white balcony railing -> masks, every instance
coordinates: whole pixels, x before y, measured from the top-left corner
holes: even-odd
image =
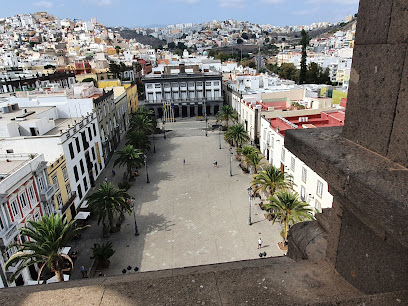
[[[55,183],[54,185],[50,185],[47,189],[40,192],[40,195],[41,201],[46,202],[53,197],[57,189],[57,187]]]
[[[15,237],[18,233],[17,223],[12,223],[10,227],[0,232],[0,238],[2,241],[2,245],[6,247],[11,243],[13,242]]]

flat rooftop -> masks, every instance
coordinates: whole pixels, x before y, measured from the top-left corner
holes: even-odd
[[[3,177],[9,174],[15,169],[19,167],[25,163],[28,159],[24,159],[26,160],[10,160],[8,161],[4,160],[0,160],[0,176]]]
[[[13,111],[6,113],[0,112],[0,121],[1,123],[6,122],[16,121],[17,123],[20,119],[16,118],[22,116],[24,120],[24,121],[31,120],[38,120],[37,116],[43,112],[51,109],[55,107],[47,106],[48,107],[42,106],[44,107],[23,107]]]

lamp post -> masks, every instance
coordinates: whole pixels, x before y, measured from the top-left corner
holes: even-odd
[[[135,211],[135,206],[134,201],[135,203],[135,198],[133,197],[132,196],[131,200],[133,212],[134,219],[135,229],[135,236],[138,236],[139,234],[136,220]]]
[[[250,187],[246,190],[248,191],[249,199],[249,214],[248,225],[252,225],[251,218],[251,210],[253,195],[253,191],[252,187]]]
[[[221,125],[219,128],[219,149],[221,149]]]
[[[232,176],[232,158],[233,154],[231,146],[229,149],[230,159],[230,176]]]
[[[144,161],[146,173],[146,183],[150,183],[148,172],[147,165],[147,157],[148,156],[144,155]]]
[[[165,126],[166,120],[165,122],[164,116],[162,120],[163,124],[164,138],[165,140],[166,138],[166,131]]]

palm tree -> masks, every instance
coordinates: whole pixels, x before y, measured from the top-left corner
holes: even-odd
[[[138,114],[136,113],[133,117],[131,123],[131,129],[144,132],[147,136],[153,133],[156,127],[154,125],[153,127],[153,122],[151,118],[148,116],[144,114]]]
[[[264,164],[264,162],[261,162],[263,158],[263,156],[259,154],[255,151],[246,156],[245,155],[245,160],[248,164],[252,166],[253,170],[253,173],[257,174],[257,169],[259,166]]]
[[[279,169],[272,165],[270,165],[265,169],[257,174],[253,175],[253,180],[251,181],[251,185],[254,189],[255,192],[261,191],[268,194],[272,196],[277,191],[283,191],[292,188],[292,183],[290,179],[291,176],[283,172]]]
[[[256,152],[260,153],[258,149],[252,146],[248,145],[245,145],[240,148],[237,148],[237,153],[244,155],[242,156],[247,156],[252,153],[255,152]]]
[[[74,225],[75,221],[68,222],[64,216],[58,215],[43,216],[42,220],[37,221],[29,220],[28,227],[24,227],[20,229],[20,235],[30,238],[19,245],[12,245],[19,247],[19,251],[12,255],[9,260],[5,263],[5,269],[21,261],[23,262],[12,275],[10,280],[14,281],[15,277],[25,268],[35,264],[40,264],[40,269],[37,281],[39,282],[43,268],[47,265],[51,271],[55,273],[57,281],[64,281],[63,274],[64,262],[69,261],[73,269],[73,262],[69,256],[61,253],[62,248],[68,246],[76,234],[81,228],[74,229]]]
[[[236,122],[237,122],[238,118],[238,115],[236,111],[229,105],[223,105],[221,109],[216,115],[216,123],[225,121],[227,129],[228,129],[229,123],[229,121]]]
[[[113,228],[115,214],[123,214],[123,210],[130,214],[131,210],[125,199],[129,198],[129,196],[125,191],[116,187],[111,183],[104,183],[99,186],[98,190],[88,197],[88,204],[91,211],[97,216],[98,220],[98,225],[102,222],[103,226],[103,230],[104,236],[108,236],[108,227]]]
[[[250,138],[247,131],[245,130],[243,125],[241,124],[235,124],[237,125],[230,126],[224,136],[225,140],[232,143],[232,145],[236,144],[239,148],[244,143],[250,140]]]
[[[154,132],[157,126],[157,120],[155,116],[155,114],[153,110],[149,110],[147,107],[143,106],[141,106],[136,110],[135,115],[142,115],[149,118],[152,122],[153,128],[154,128],[153,132]]]
[[[270,203],[265,204],[265,208],[269,211],[272,216],[273,224],[277,219],[284,225],[283,234],[284,241],[286,243],[289,229],[289,226],[299,222],[309,220],[313,220],[312,210],[306,202],[299,200],[297,193],[285,192],[280,192],[272,196],[267,199]]]
[[[143,165],[144,162],[143,157],[143,153],[140,149],[136,149],[131,145],[127,145],[121,150],[116,153],[120,156],[115,160],[114,164],[114,168],[116,165],[125,166],[126,166],[129,177],[133,176],[132,175],[132,168],[137,168]]]
[[[150,150],[150,142],[147,136],[143,131],[137,130],[132,130],[134,131],[130,131],[127,135],[127,139],[128,139],[127,145],[131,145],[136,149],[138,149],[142,151],[142,152],[146,152]]]

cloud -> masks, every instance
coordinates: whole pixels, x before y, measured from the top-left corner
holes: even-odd
[[[319,9],[318,7],[315,7],[313,8],[302,10],[295,11],[291,14],[294,15],[301,16],[310,15],[315,13],[320,10]]]
[[[169,0],[172,2],[179,2],[187,4],[193,4],[198,3],[201,1],[199,0]]]
[[[261,0],[262,3],[269,4],[276,4],[284,2],[284,0]]]
[[[85,2],[89,4],[91,4],[99,6],[109,6],[113,5],[115,2],[119,2],[116,0],[82,0]]]
[[[37,1],[39,2],[34,2],[33,5],[38,7],[51,8],[55,5],[52,2],[48,1]]]
[[[243,0],[218,0],[220,8],[221,7],[226,7],[237,8],[241,8],[245,7],[245,1]]]
[[[347,5],[358,4],[359,2],[359,0],[332,0],[331,3],[332,4],[338,4]],[[327,4],[327,0],[308,0],[305,2],[312,4]]]

